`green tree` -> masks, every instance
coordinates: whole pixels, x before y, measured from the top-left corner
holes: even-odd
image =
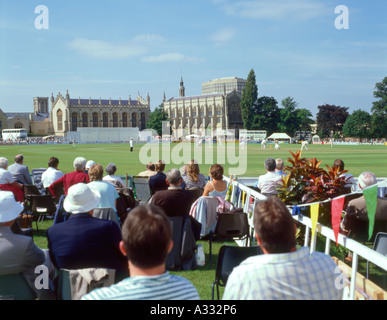
[[[155,130],[158,134],[159,135],[163,134],[162,133],[162,122],[165,121],[169,121],[168,116],[168,114],[164,111],[163,107],[163,103],[153,110],[149,115],[148,121],[146,127],[146,128]]]
[[[243,127],[249,131],[252,127],[253,119],[252,115],[258,98],[258,86],[257,88],[255,73],[253,69],[251,69],[248,75],[246,85],[242,92],[240,107],[241,105],[241,114],[243,123]]]
[[[288,97],[284,99],[283,99],[281,103],[281,104],[284,108],[280,108],[280,120],[278,126],[279,130],[288,134],[292,136],[293,136],[295,132],[300,126],[300,120],[297,115],[297,111],[296,108],[298,104],[292,97]]]
[[[360,109],[353,112],[347,119],[343,127],[343,135],[346,137],[369,138],[371,134],[371,115],[366,111]]]
[[[256,105],[253,110],[252,120],[253,118],[251,129],[254,130],[266,130],[269,135],[273,133],[278,131],[278,125],[280,117],[280,111],[278,106],[278,102],[272,97],[264,96],[258,99]]]
[[[373,102],[371,123],[372,127],[372,132],[374,137],[383,138],[387,138],[387,76],[383,80],[375,85],[374,97],[378,99],[377,101]]]
[[[341,133],[344,124],[346,120],[349,115],[347,107],[343,107],[332,105],[324,104],[326,105],[317,106],[319,110],[317,114],[317,131],[321,133],[321,137],[323,138],[327,137],[331,137],[337,133]]]
[[[299,120],[299,125],[298,130],[303,131],[311,131],[311,125],[314,124],[313,116],[311,112],[307,109],[297,109],[296,111],[297,117]]]

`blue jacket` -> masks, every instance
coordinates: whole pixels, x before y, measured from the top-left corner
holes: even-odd
[[[87,213],[80,213],[78,214],[72,214],[68,220],[54,225],[47,230],[48,246],[51,259],[57,269],[63,268],[70,269],[93,268],[111,268],[116,270],[116,280],[123,279],[129,275],[127,259],[119,250],[119,244],[121,240],[121,233],[119,228],[115,222],[96,218]]]

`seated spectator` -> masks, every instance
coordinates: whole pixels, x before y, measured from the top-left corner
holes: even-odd
[[[200,173],[199,166],[195,160],[192,160],[188,162],[187,167],[187,175],[183,176],[183,180],[185,188],[188,189],[194,189],[192,188],[199,189],[204,189],[206,183],[206,179],[204,175]]]
[[[210,167],[209,173],[211,180],[206,184],[204,189],[203,196],[218,197],[220,197],[225,198],[227,194],[228,189],[227,186],[227,182],[223,180],[223,168],[220,164],[215,164]]]
[[[115,164],[113,163],[109,163],[106,168],[105,170],[107,174],[108,175],[103,177],[103,181],[105,181],[112,184],[117,188],[123,188],[125,187],[125,183],[123,181],[120,176],[115,175],[117,168]]]
[[[178,169],[174,168],[167,172],[167,178],[168,190],[161,190],[156,193],[152,197],[149,202],[150,203],[159,207],[163,209],[163,210],[167,216],[181,216],[188,215],[190,211],[191,206],[194,201],[192,194],[188,191],[181,188],[182,179],[180,173]]]
[[[103,175],[103,169],[102,165],[98,164],[94,164],[89,170],[89,181],[88,186],[94,191],[98,192],[100,196],[100,200],[98,205],[94,208],[113,208],[115,212],[117,212],[116,207],[116,201],[119,197],[118,193],[113,185],[105,181],[102,181]]]
[[[351,191],[353,187],[356,183],[352,174],[344,173],[343,174],[347,180],[346,179],[347,184],[345,186],[346,190],[345,193],[351,193]],[[343,161],[340,159],[336,159],[333,164],[333,166],[338,167],[340,171],[343,171],[345,166]]]
[[[156,174],[155,167],[155,165],[151,163],[150,163],[146,166],[146,170],[139,173],[138,176],[148,177],[153,176]]]
[[[164,172],[165,168],[165,163],[163,160],[159,160],[155,165],[156,174],[152,176],[149,177],[149,183],[151,194],[152,195],[154,195],[157,191],[162,190],[167,190],[168,186],[166,180],[166,176]]]
[[[96,162],[92,160],[90,160],[86,162],[85,169],[84,171],[87,175],[88,173],[88,172],[93,165],[97,163]]]
[[[48,246],[51,259],[57,269],[63,268],[70,269],[95,268],[108,268],[116,270],[116,279],[122,279],[128,276],[128,266],[125,258],[120,251],[119,246],[121,239],[120,227],[114,221],[99,219],[93,217],[93,209],[97,207],[100,201],[100,196],[98,192],[94,191],[87,184],[79,183],[70,187],[67,195],[64,201],[64,207],[65,211],[71,213],[69,219],[61,223],[56,224],[47,229]]]
[[[8,170],[16,181],[23,185],[32,185],[33,183],[27,166],[23,164],[24,160],[24,156],[21,154],[19,154],[15,156],[15,163],[9,166]]]
[[[23,202],[24,198],[23,185],[17,182],[13,177],[9,171],[7,170],[8,166],[8,161],[5,157],[0,157],[0,190],[7,191],[11,191],[14,195],[15,198],[17,202]]]
[[[59,163],[59,159],[55,157],[51,157],[48,162],[48,169],[44,172],[42,174],[41,181],[43,185],[44,188],[48,188],[51,184],[60,178],[64,176],[63,172],[59,171],[58,168]]]
[[[185,166],[182,166],[179,170],[182,177],[186,176],[187,174],[187,165],[183,165]]]
[[[82,300],[199,300],[200,298],[196,289],[191,282],[180,276],[170,274],[166,269],[166,261],[169,253],[172,249],[173,245],[172,238],[172,230],[170,222],[161,209],[155,206],[149,205],[145,205],[134,208],[125,221],[122,230],[122,240],[120,244],[120,249],[123,254],[127,256],[130,273],[130,277],[110,287],[97,289],[82,297]]]
[[[342,298],[342,289],[336,288],[335,283],[340,274],[336,273],[336,265],[330,256],[319,252],[310,253],[309,247],[296,248],[295,224],[290,212],[281,200],[276,197],[271,197],[266,200],[257,202],[254,212],[254,219],[255,237],[264,254],[247,258],[238,267],[234,268],[228,279],[223,298],[225,300],[338,300]]]
[[[369,235],[369,222],[365,197],[363,196],[352,200],[348,203],[345,214],[341,223],[341,227],[348,236],[360,242],[368,241]],[[378,232],[387,232],[387,198],[377,197],[377,201],[373,233],[370,241],[373,242],[375,237]],[[360,189],[364,189],[377,183],[376,176],[371,172],[366,171],[360,174],[358,178],[358,184]]]
[[[89,178],[88,174],[84,173],[86,164],[86,159],[82,157],[78,157],[74,160],[73,164],[75,171],[66,174],[54,182],[49,186],[49,191],[55,198],[59,198],[62,190],[65,195],[67,195],[68,189],[72,186],[78,183],[89,183]]]
[[[276,163],[275,159],[271,158],[267,158],[264,163],[265,168],[267,172],[265,175],[263,175],[259,176],[257,185],[260,190],[261,190],[261,194],[267,196],[277,195],[278,193],[279,192],[275,189],[280,185],[282,178],[283,177],[275,173]]]
[[[284,161],[280,158],[276,158],[278,159],[275,159],[276,164],[275,173],[281,176],[282,177],[287,175],[283,172],[284,166]]]
[[[13,233],[11,228],[17,218],[24,208],[20,203],[16,202],[12,193],[8,191],[0,191],[0,275],[5,275],[23,273],[30,285],[34,290],[38,298],[43,300],[50,299],[55,299],[53,280],[55,279],[55,269],[51,264],[48,254],[35,245],[31,237]],[[35,268],[43,264],[48,268],[51,278],[47,289],[37,289],[34,283],[38,274],[35,274]]]

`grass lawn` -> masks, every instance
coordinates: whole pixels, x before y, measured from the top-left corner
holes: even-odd
[[[74,147],[70,144],[62,145],[30,145],[0,146],[0,156],[8,158],[9,164],[13,164],[13,159],[16,154],[22,153],[25,158],[25,163],[29,169],[47,167],[47,160],[54,155],[60,159],[59,169],[65,173],[73,171],[72,163],[75,157],[82,156],[89,160],[93,160],[105,166],[110,162],[116,163],[118,170],[116,174],[123,176],[127,175],[134,175],[144,170],[146,161],[140,162],[139,155],[140,150],[144,145],[136,144],[133,152],[129,152],[129,146],[125,144],[105,144],[85,145],[79,144]],[[316,158],[323,161],[323,165],[332,165],[333,161],[338,158],[342,159],[345,164],[345,169],[356,177],[362,172],[368,170],[373,172],[379,177],[387,177],[387,146],[333,146],[332,148],[328,145],[310,145],[308,151],[304,151],[303,156],[309,158]],[[213,268],[209,269],[209,250],[208,241],[199,241],[203,245],[206,256],[206,266],[193,271],[176,272],[193,282],[199,292],[201,299],[206,300],[211,299],[211,285],[215,278],[215,268],[219,249],[223,244],[236,245],[232,242],[213,242]],[[257,177],[265,172],[263,165],[264,161],[267,157],[279,158],[286,160],[290,155],[289,151],[296,152],[301,146],[281,144],[281,150],[277,151],[268,144],[265,150],[261,150],[260,145],[248,144],[246,172],[241,176],[250,177]],[[216,150],[212,162],[206,163],[205,159],[206,155],[202,145],[202,158],[199,151],[192,148],[185,158],[182,149],[179,154],[174,148],[179,144],[174,144],[169,147],[177,154],[172,163],[167,162],[166,170],[175,167],[179,168],[184,164],[177,158],[188,159],[193,158],[199,160],[201,172],[206,175],[210,166],[218,160]],[[40,248],[47,248],[47,243],[45,231],[51,225],[52,221],[45,221],[39,225],[39,231],[35,230],[34,240]],[[331,254],[343,259],[347,252],[343,249],[336,249],[333,244]],[[359,271],[364,274],[366,262],[362,258],[360,262]],[[154,159],[164,159],[161,147],[159,153],[154,155]],[[386,279],[385,272],[376,271],[376,275]],[[226,155],[225,160],[229,154],[220,153],[219,160]],[[238,165],[224,164],[225,169]],[[324,251],[324,244],[321,244],[320,251]],[[190,148],[190,144],[182,144]],[[228,175],[227,170],[224,175]],[[219,161],[222,165],[224,162]]]

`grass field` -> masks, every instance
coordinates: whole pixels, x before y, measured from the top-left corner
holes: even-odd
[[[48,158],[55,155],[60,161],[59,169],[65,173],[73,171],[72,163],[75,157],[82,156],[89,160],[93,160],[105,166],[110,162],[116,163],[118,170],[117,175],[135,175],[139,172],[144,170],[145,164],[139,161],[139,150],[145,145],[135,144],[135,152],[130,153],[128,145],[120,144],[75,145],[77,146],[67,145],[40,145],[0,146],[0,156],[8,158],[9,164],[13,164],[13,159],[16,154],[22,153],[25,158],[25,164],[29,166],[29,169],[46,167]],[[304,157],[317,159],[323,161],[323,165],[331,165],[335,159],[340,158],[345,162],[345,169],[356,177],[362,172],[368,170],[373,172],[379,177],[387,177],[387,146],[335,146],[331,147],[327,145],[310,145],[308,151],[303,152]],[[211,285],[215,278],[215,270],[217,254],[223,244],[236,245],[232,242],[213,242],[213,267],[209,268],[209,250],[208,241],[198,241],[203,245],[206,256],[206,266],[193,271],[176,272],[191,281],[198,289],[201,299],[206,300],[211,299]],[[295,152],[300,149],[299,145],[281,145],[281,150],[277,151],[267,145],[265,150],[261,150],[259,145],[248,145],[246,172],[242,176],[249,177],[257,177],[264,173],[263,163],[267,157],[282,158],[286,160],[290,155],[289,151]],[[46,221],[39,225],[39,230],[34,231],[34,241],[40,248],[47,248],[46,229],[51,225],[53,221]],[[207,174],[210,166],[217,161],[216,152],[212,163],[205,163],[204,148],[200,168],[202,173]],[[331,255],[338,256],[342,261],[347,254],[346,250],[332,246]],[[166,170],[175,167],[180,168],[184,163],[178,162],[166,164]],[[193,147],[187,159],[195,158],[200,162],[198,156],[201,152],[194,152]],[[360,260],[359,272],[365,273],[365,261]],[[155,159],[163,159],[161,149],[159,155],[155,155]],[[235,165],[224,164],[226,176],[227,168]],[[321,247],[318,251],[324,251],[324,244],[321,240]],[[385,276],[385,273],[378,272],[376,276]],[[171,146],[172,151],[176,145]]]
[[[60,159],[59,169],[65,173],[73,171],[72,163],[75,157],[81,156],[99,163],[104,167],[110,162],[116,163],[118,175],[135,175],[144,169],[148,159],[145,157],[142,164],[139,159],[141,148],[146,147],[142,144],[136,144],[133,152],[129,152],[129,146],[125,144],[77,144],[75,148],[70,144],[62,145],[28,145],[0,146],[0,156],[6,157],[9,161],[9,165],[13,163],[13,159],[16,154],[22,153],[25,158],[25,163],[29,169],[47,167],[47,160],[54,155]],[[332,165],[334,160],[340,158],[345,162],[345,169],[356,177],[362,172],[368,170],[373,172],[379,177],[387,177],[387,146],[370,146],[366,145],[356,146],[335,146],[331,147],[327,145],[310,145],[308,151],[303,150],[303,156],[309,158],[316,158],[322,161],[322,165]],[[161,146],[158,154],[153,155],[152,160],[166,159],[166,171],[174,167],[179,168],[190,159],[195,159],[199,162],[201,172],[207,174],[210,166],[218,161],[225,167],[225,175],[229,175],[227,169],[237,167],[242,161],[232,165],[225,163],[232,157],[227,151],[214,145],[213,157],[212,161],[206,161],[207,156],[204,147],[199,152],[187,143],[169,145],[172,151],[177,155],[169,161],[163,156],[163,151]],[[252,177],[257,177],[265,172],[263,165],[264,161],[267,157],[280,158],[284,159],[286,165],[286,160],[290,155],[289,151],[295,152],[299,150],[300,146],[295,144],[281,144],[281,150],[276,151],[267,145],[265,150],[261,150],[259,144],[248,144],[246,165],[240,166],[245,172],[239,176]],[[184,151],[177,152],[180,144],[191,149],[183,157]],[[237,151],[236,160],[240,156]]]

